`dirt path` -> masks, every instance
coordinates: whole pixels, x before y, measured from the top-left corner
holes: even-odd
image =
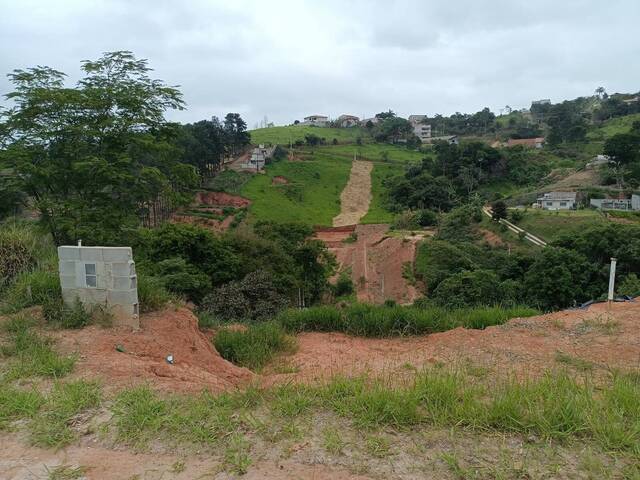
[[[371,199],[371,173],[373,165],[370,161],[353,160],[349,181],[341,194],[341,213],[333,219],[333,226],[344,226],[357,224],[362,217],[368,212],[369,206]]]

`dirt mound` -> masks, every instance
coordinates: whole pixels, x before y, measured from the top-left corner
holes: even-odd
[[[201,205],[224,206],[229,206],[242,208],[250,205],[251,201],[243,197],[222,192],[201,191],[196,193],[195,200],[196,203]]]
[[[423,236],[401,237],[393,237],[388,235],[389,226],[384,224],[378,225],[363,225],[316,229],[315,237],[324,241],[328,248],[335,255],[341,270],[350,269],[356,290],[358,300],[366,302],[381,304],[390,299],[402,304],[412,303],[419,295],[419,291],[406,277],[405,264],[413,262],[417,244]],[[344,242],[353,235],[356,239],[351,242]]]
[[[191,311],[185,308],[178,308],[141,316],[141,330],[135,331],[124,328],[105,329],[97,326],[92,326],[79,330],[66,330],[59,334],[59,344],[62,352],[78,352],[77,376],[84,378],[102,378],[106,388],[116,388],[149,382],[154,388],[169,391],[199,391],[206,389],[217,392],[234,388],[251,380],[254,376],[249,370],[235,366],[220,357],[212,344],[198,328],[197,319]],[[169,364],[166,360],[167,355],[173,355],[174,364]],[[122,353],[116,349],[117,344],[126,350]]]
[[[286,177],[282,176],[274,176],[272,179],[272,184],[275,185],[289,184],[290,183],[288,179]]]
[[[333,219],[333,226],[341,226],[357,224],[362,217],[368,212],[369,206],[371,199],[371,173],[373,166],[372,162],[353,160],[349,181],[341,194],[341,213]]]
[[[640,356],[640,331],[637,327],[637,321],[640,316],[640,302],[612,304],[610,313],[605,303],[593,305],[587,310],[568,310],[530,318],[516,318],[503,325],[480,330],[457,329],[441,333],[424,336],[386,339],[370,339],[335,333],[305,333],[298,336],[299,347],[297,353],[287,359],[288,364],[297,370],[296,374],[270,375],[264,380],[268,383],[292,378],[308,381],[328,378],[337,374],[357,375],[366,372],[388,375],[392,378],[412,374],[415,370],[430,364],[438,363],[464,367],[472,364],[479,374],[514,374],[524,377],[535,376],[550,368],[577,365],[579,369],[606,374],[613,368],[627,369],[638,364]]]

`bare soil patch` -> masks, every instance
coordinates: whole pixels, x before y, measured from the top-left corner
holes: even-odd
[[[348,182],[341,195],[341,213],[333,219],[333,226],[341,226],[357,224],[362,217],[368,212],[369,206],[371,199],[371,173],[373,164],[367,161],[353,160],[350,177]]]
[[[272,179],[272,184],[275,185],[279,185],[288,184],[290,183],[288,179],[286,177],[282,176],[274,176]]]
[[[201,191],[196,193],[195,200],[196,203],[201,205],[220,206],[230,206],[240,208],[249,206],[252,202],[250,200],[243,197],[222,192]]]
[[[520,377],[536,376],[548,369],[563,366],[558,360],[559,354],[586,361],[595,374],[606,374],[612,368],[629,369],[638,367],[640,360],[640,330],[636,327],[640,314],[640,302],[614,303],[609,312],[605,304],[594,304],[586,310],[567,310],[534,317],[513,319],[504,325],[480,330],[470,330],[459,328],[446,332],[416,337],[373,339],[349,336],[339,333],[304,333],[298,336],[299,348],[293,356],[288,357],[288,363],[296,369],[294,374],[272,375],[269,382],[286,380],[314,381],[338,374],[354,375],[369,373],[393,377],[412,375],[416,369],[436,363],[462,365],[469,363],[482,368],[493,374],[515,374]]]
[[[66,330],[55,334],[58,338],[59,347],[63,352],[80,354],[75,376],[89,379],[102,378],[107,389],[118,389],[147,382],[160,390],[197,392],[205,389],[215,392],[233,389],[250,381],[254,375],[248,370],[234,365],[221,358],[211,341],[198,329],[197,319],[191,311],[185,308],[174,309],[169,308],[162,311],[141,316],[141,328],[138,332],[125,328],[104,329],[98,326],[90,326],[80,330]],[[167,355],[173,355],[174,365],[166,361]],[[116,350],[117,345],[122,346],[126,352]]]
[[[323,240],[335,255],[341,270],[350,269],[359,301],[381,304],[390,299],[402,304],[412,303],[419,295],[419,289],[406,278],[406,264],[413,263],[415,256],[417,243],[421,240],[422,236],[406,237],[388,235],[389,226],[384,224],[376,225],[358,225],[351,231],[346,231],[342,228],[331,230],[327,229],[316,232],[316,238]],[[352,243],[344,242],[353,234],[358,238]]]

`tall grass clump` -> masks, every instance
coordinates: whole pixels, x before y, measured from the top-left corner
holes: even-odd
[[[459,327],[481,329],[494,325],[499,325],[514,317],[523,317],[535,315],[538,311],[525,307],[480,307],[461,309],[451,309],[431,306],[426,308],[408,307],[393,305],[354,304],[342,309],[330,306],[314,307],[303,310],[287,310],[279,314],[275,319],[287,331],[296,333],[304,331],[334,331],[347,333],[351,335],[370,337],[380,337],[425,334],[445,331]]]
[[[259,324],[250,325],[244,329],[240,330],[225,328],[220,330],[216,335],[214,342],[215,347],[222,357],[235,364],[256,370],[262,367],[278,353],[284,351],[291,351],[295,346],[294,340],[288,336],[280,325],[274,322],[266,322]]]
[[[54,253],[53,244],[47,241],[47,237],[38,232],[35,226],[24,223],[6,223],[0,224],[0,291],[8,287],[19,274],[32,270],[44,262],[51,260]]]
[[[61,298],[61,288],[57,269],[49,268],[51,269],[40,269],[21,273],[15,279],[13,283],[3,294],[2,303],[0,307],[4,312],[12,313],[31,306],[44,304]]]
[[[44,398],[41,393],[34,389],[30,390],[23,390],[15,388],[5,384],[0,384],[0,430],[6,429],[10,422],[22,418],[32,418],[38,411],[44,402]]]
[[[76,434],[69,424],[72,418],[82,412],[98,406],[101,400],[101,392],[98,383],[79,380],[74,382],[64,383],[56,383],[52,391],[48,397],[41,413],[33,419],[30,425],[31,442],[39,446],[58,448],[67,445],[76,439]]]
[[[0,346],[0,354],[10,360],[5,371],[4,379],[8,380],[36,376],[59,378],[67,374],[72,370],[75,363],[75,357],[59,355],[53,348],[52,340],[36,333],[30,328],[36,323],[32,318],[25,316],[17,316],[5,323],[3,327],[8,334],[8,342]]]
[[[161,279],[155,277],[139,274],[137,287],[141,313],[145,313],[159,310],[166,306],[169,302],[173,300],[173,297],[164,285]]]

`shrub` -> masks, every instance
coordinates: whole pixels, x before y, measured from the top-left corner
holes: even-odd
[[[333,292],[335,297],[350,295],[354,292],[354,287],[353,282],[349,273],[347,272],[342,272],[339,276],[336,283],[333,287]]]
[[[66,305],[61,298],[48,298],[42,305],[43,315],[48,323],[59,328],[65,328],[70,329],[81,328],[89,324],[91,320],[91,316],[85,309],[83,305],[77,297],[72,306]]]
[[[154,276],[161,280],[166,290],[173,292],[179,295],[183,295],[194,302],[199,303],[206,293],[211,290],[211,281],[209,277],[197,268],[187,263],[183,258],[177,257],[159,261],[153,268]]]
[[[395,216],[392,226],[393,229],[398,230],[410,230],[419,228],[419,224],[415,213],[411,211],[405,211]]]
[[[140,313],[145,313],[160,310],[173,299],[171,295],[164,286],[163,280],[158,278],[138,274],[138,294],[140,309]]]
[[[509,216],[512,223],[518,223],[523,220],[524,216],[524,214],[521,210],[517,209],[514,209],[510,211],[510,215]]]
[[[619,286],[617,290],[620,295],[626,295],[632,297],[640,296],[640,280],[636,274],[630,273],[623,279]]]
[[[421,242],[418,248],[415,264],[415,273],[424,281],[428,291],[432,291],[445,279],[449,276],[467,270],[474,270],[477,265],[473,255],[454,244],[446,241],[435,240]]]
[[[276,321],[284,327],[288,331],[296,333],[304,331],[316,331],[320,332],[337,331],[344,331],[345,327],[343,317],[340,311],[334,307],[330,306],[318,306],[302,310],[296,309],[289,309],[282,312],[276,317]]]
[[[251,321],[262,320],[272,317],[287,306],[289,302],[278,286],[269,272],[257,271],[247,274],[242,281],[234,281],[220,287],[203,299],[201,309],[223,320],[246,320]]]
[[[31,229],[17,226],[6,226],[4,224],[0,230],[0,290],[9,285],[17,275],[34,267],[37,261],[35,254],[36,254],[38,240]]]
[[[440,283],[433,292],[432,297],[435,302],[443,306],[453,308],[459,308],[467,306],[484,305],[492,305],[505,301],[505,300],[498,276],[493,272],[488,270],[478,270],[474,271],[466,271],[451,275]]]
[[[281,326],[274,322],[266,322],[261,324],[251,325],[244,330],[223,329],[218,332],[214,340],[214,345],[222,357],[235,364],[256,370],[261,368],[279,352],[294,349],[294,340],[286,335]]]
[[[432,210],[423,209],[416,212],[416,221],[420,226],[425,227],[437,225],[438,221],[438,217],[437,213]]]

